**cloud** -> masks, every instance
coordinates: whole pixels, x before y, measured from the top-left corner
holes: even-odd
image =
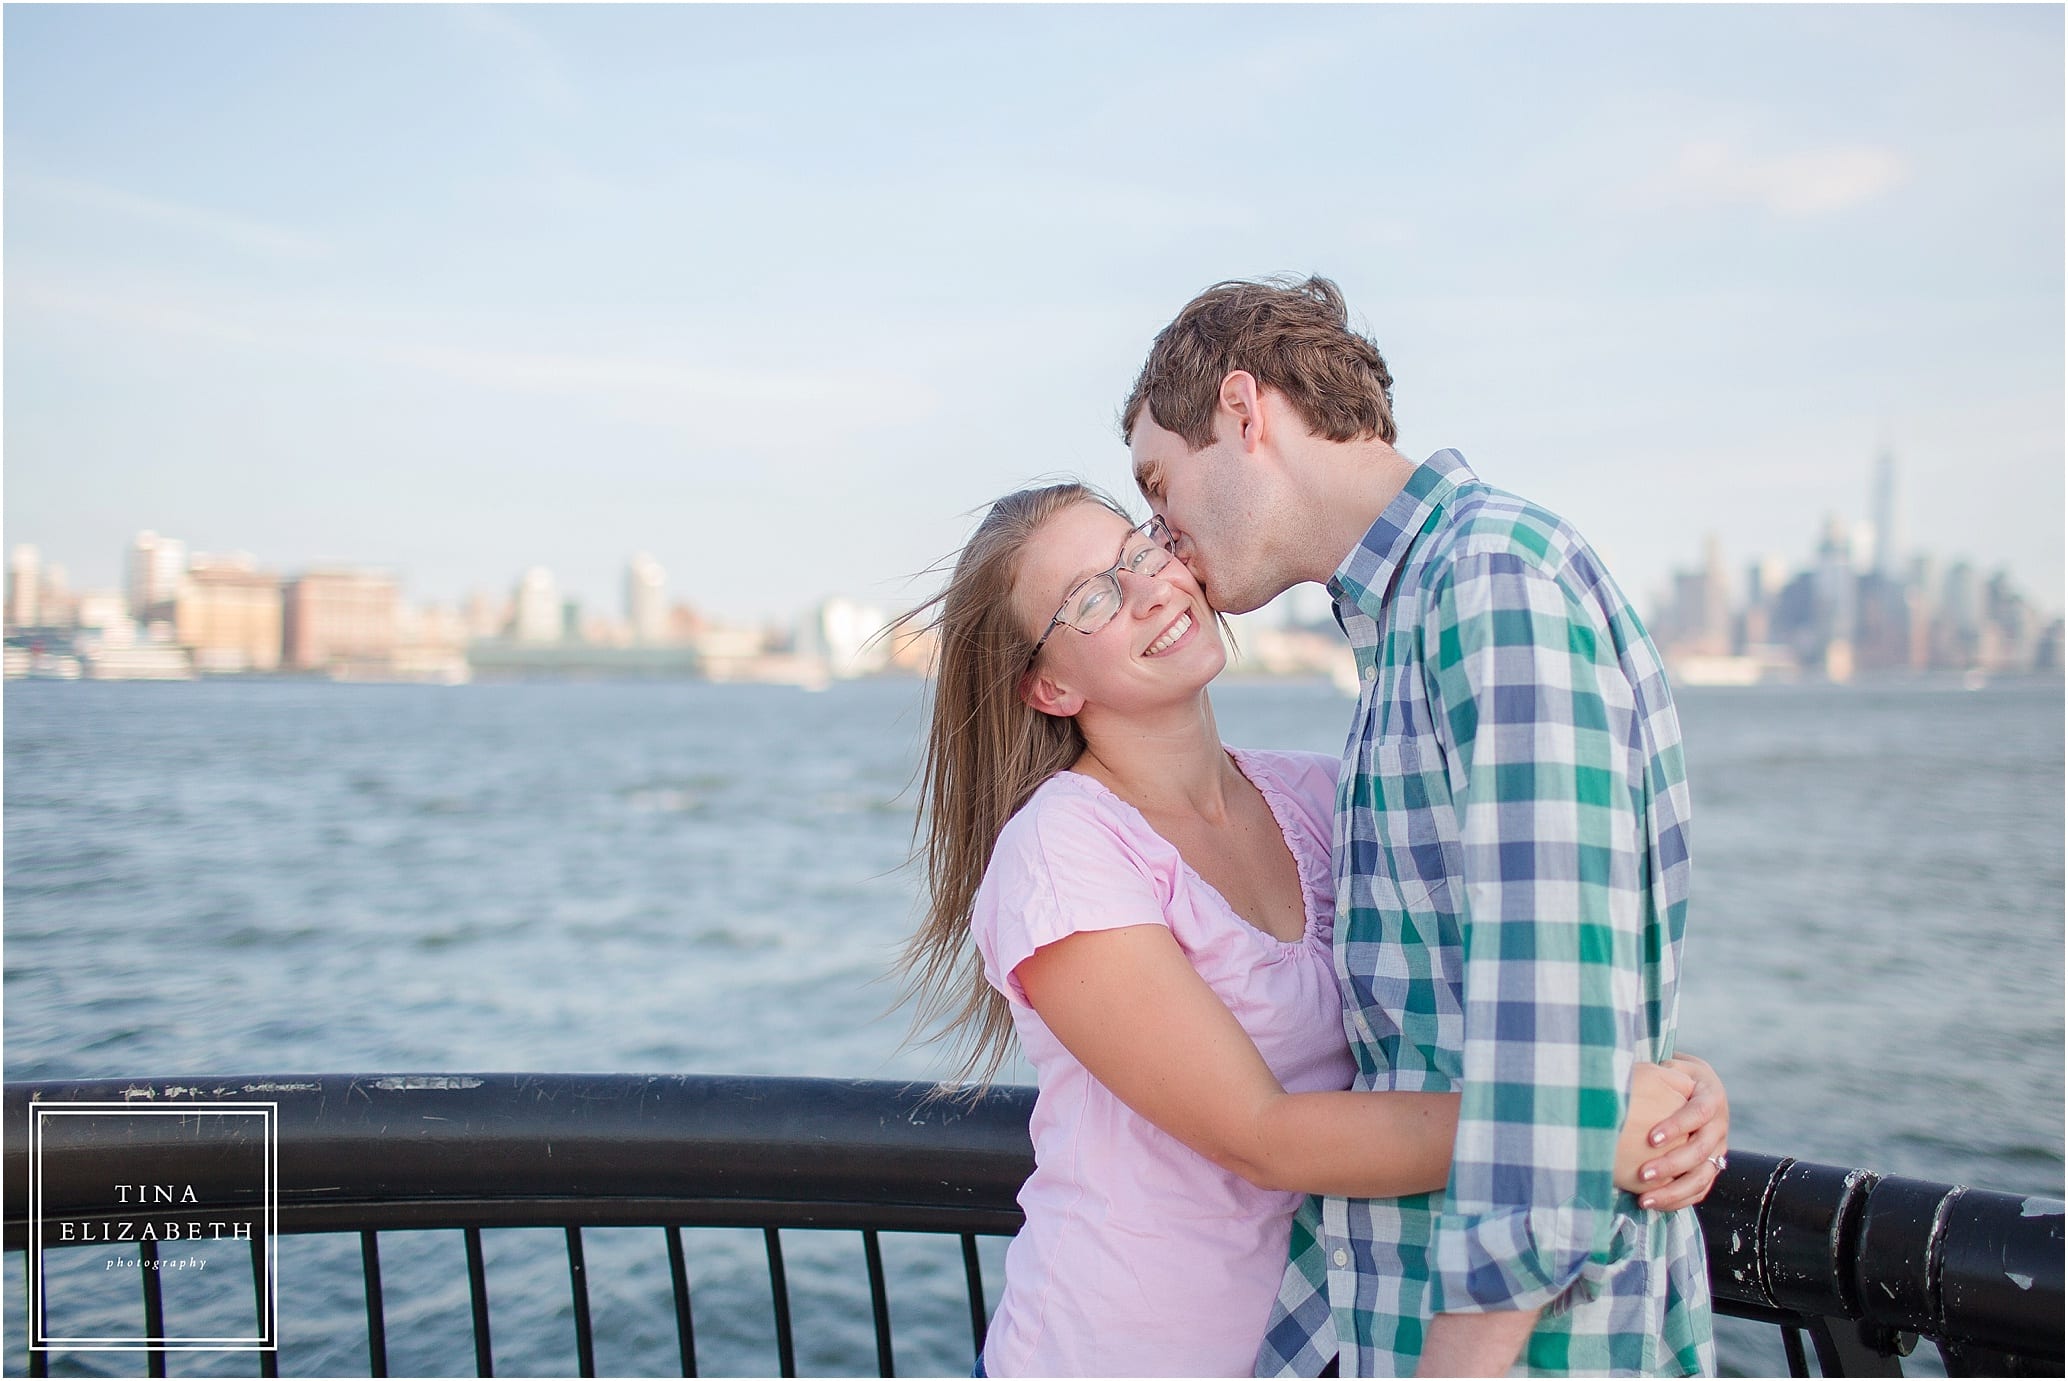
[[[696,424],[700,435],[761,444],[789,433],[802,444],[816,445],[825,438],[800,435],[809,427],[829,430],[910,423],[931,413],[939,404],[936,394],[899,375],[867,369],[756,369],[706,365],[662,356],[621,356],[531,352],[384,342],[376,351],[391,361],[475,385],[516,392],[591,399],[628,419],[664,425]]]
[[[324,239],[255,220],[207,208],[170,202],[116,188],[72,179],[19,173],[7,179],[8,194],[122,216],[185,231],[237,248],[289,259],[311,260],[327,257],[333,249]]]
[[[911,424],[933,414],[942,402],[936,390],[910,375],[860,366],[756,368],[708,364],[669,355],[532,352],[472,344],[488,334],[456,318],[445,319],[443,331],[341,328],[337,311],[198,301],[137,282],[113,288],[16,274],[8,284],[9,311],[25,310],[86,320],[127,333],[337,360],[354,360],[424,372],[465,386],[574,401],[608,417],[668,428],[692,428],[700,439],[771,453],[816,448],[871,428]]]
[[[1838,146],[1767,155],[1749,153],[1723,140],[1700,140],[1683,145],[1669,168],[1635,188],[1634,202],[1651,208],[1751,205],[1788,217],[1813,217],[1847,210],[1888,193],[1906,181],[1910,171],[1903,157],[1890,149],[1868,146]]]
[[[501,55],[517,79],[541,105],[558,114],[571,113],[578,104],[576,89],[557,50],[539,32],[501,8],[485,4],[462,4],[445,11],[464,36]]]

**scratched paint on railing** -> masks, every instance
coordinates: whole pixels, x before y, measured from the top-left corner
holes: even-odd
[[[482,1087],[482,1079],[468,1076],[388,1076],[372,1081],[371,1088],[394,1091],[468,1089]]]
[[[212,1086],[169,1084],[161,1086],[127,1085],[118,1092],[125,1101],[190,1098],[228,1098],[241,1095],[320,1091],[321,1085],[314,1082],[285,1082],[272,1081],[237,1085],[216,1085]]]

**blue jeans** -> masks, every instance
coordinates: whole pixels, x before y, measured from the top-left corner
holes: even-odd
[[[976,1357],[974,1366],[970,1375],[974,1378],[982,1378],[987,1376],[984,1366],[982,1355],[980,1350]]]

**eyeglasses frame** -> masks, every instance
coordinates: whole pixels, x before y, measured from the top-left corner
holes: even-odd
[[[1131,528],[1125,537],[1112,565],[1074,584],[1067,593],[1030,653],[1026,665],[1030,670],[1041,649],[1059,626],[1086,633],[1065,619],[1064,612],[1079,592],[1094,581],[1111,578],[1118,588],[1118,576],[1127,557],[1129,546],[1137,536],[1144,537],[1163,550],[1170,559],[1176,559],[1177,539],[1160,515],[1153,516]]]

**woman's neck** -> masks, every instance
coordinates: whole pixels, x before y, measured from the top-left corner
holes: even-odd
[[[1227,818],[1228,792],[1235,770],[1221,744],[1210,702],[1202,689],[1195,701],[1156,715],[1120,715],[1088,709],[1079,719],[1087,747],[1072,769],[1094,777],[1147,816],[1196,816],[1213,822]]]

